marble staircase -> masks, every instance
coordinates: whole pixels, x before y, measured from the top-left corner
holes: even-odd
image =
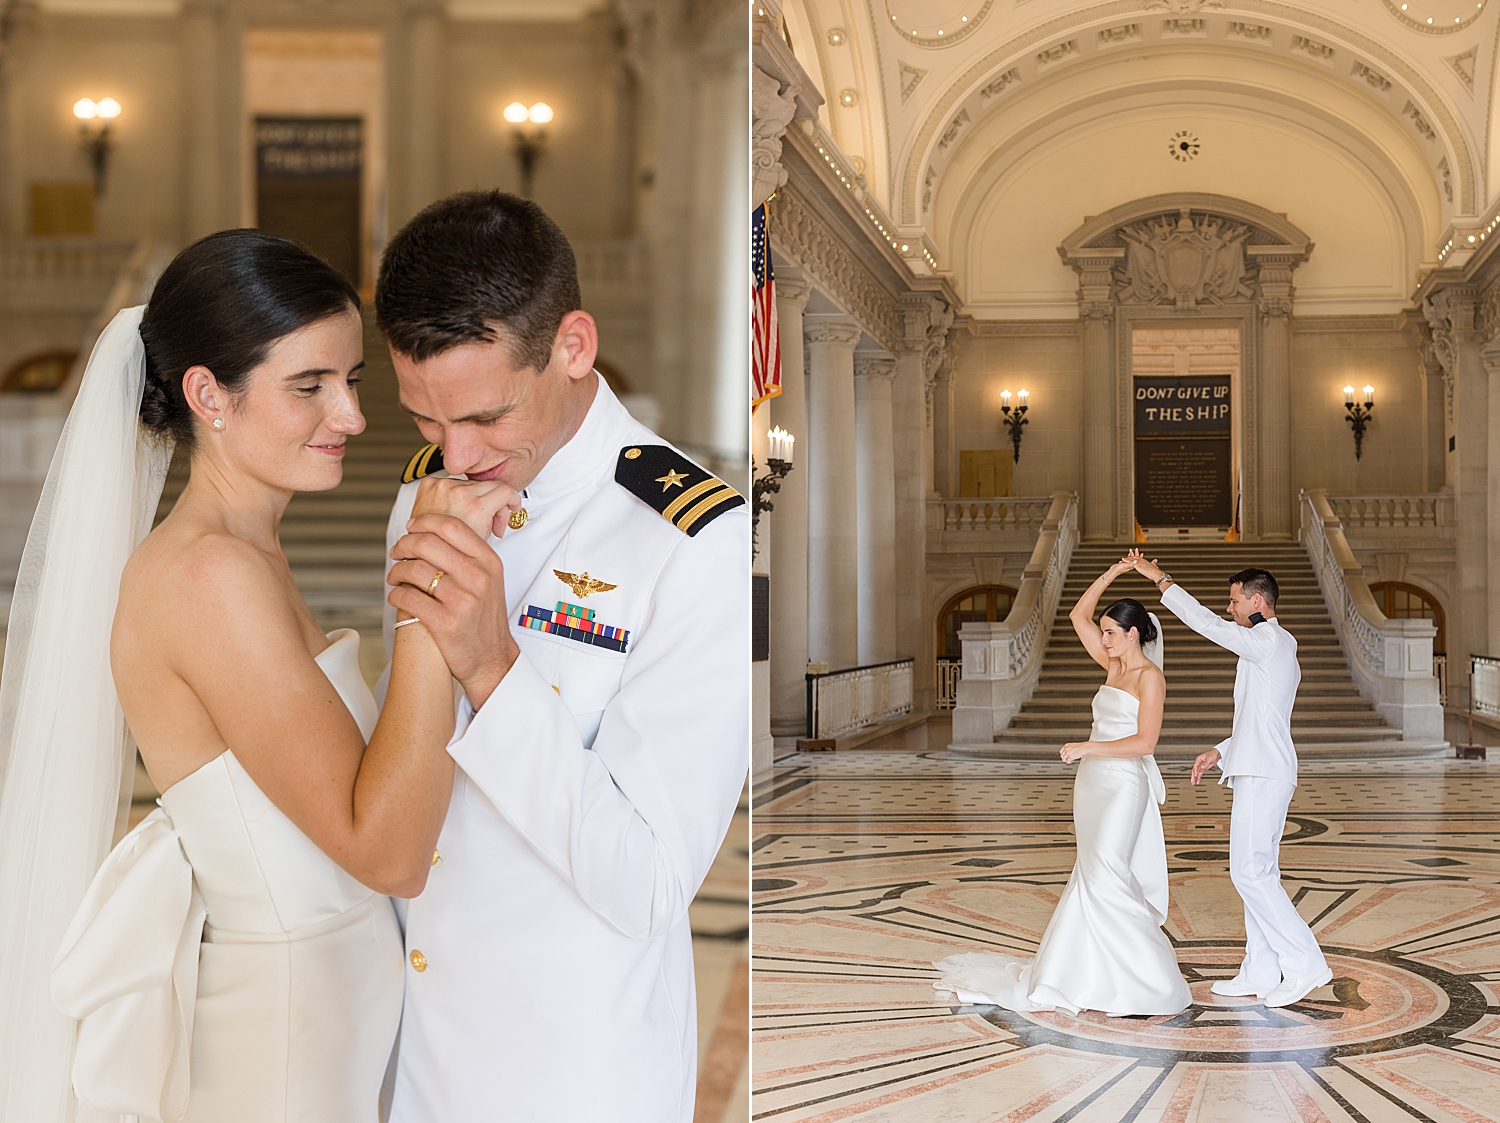
[[[1446,746],[1406,742],[1358,692],[1305,550],[1298,544],[1170,543],[1145,547],[1190,592],[1218,612],[1227,600],[1227,577],[1252,564],[1275,573],[1281,590],[1277,618],[1297,638],[1303,677],[1293,714],[1293,735],[1301,758],[1358,759],[1446,755]],[[1091,701],[1105,674],[1079,644],[1067,615],[1089,584],[1123,553],[1121,546],[1081,544],[1074,552],[1034,694],[990,746],[953,746],[957,754],[1018,760],[1056,758],[1060,744],[1089,738]],[[1203,639],[1162,608],[1154,589],[1141,578],[1126,574],[1101,597],[1101,609],[1119,597],[1134,596],[1160,617],[1165,641],[1167,696],[1163,728],[1156,755],[1161,760],[1187,760],[1230,735],[1237,656]]]
[[[387,348],[374,326],[373,309],[365,308],[364,356],[367,363],[359,389],[361,406],[368,425],[363,433],[349,440],[342,483],[332,491],[296,494],[290,503],[281,527],[282,543],[300,589],[324,628],[355,627],[367,640],[378,640],[384,601],[385,526],[406,461],[424,441],[413,422],[400,406],[396,379]],[[186,466],[180,458],[173,463],[158,510],[158,521],[171,509],[187,480]]]

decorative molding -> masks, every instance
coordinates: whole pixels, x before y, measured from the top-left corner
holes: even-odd
[[[831,316],[826,318],[816,315],[805,315],[803,319],[803,341],[809,344],[833,344],[849,346],[851,350],[863,334],[862,328],[856,319],[842,315]]]
[[[896,199],[900,223],[918,225],[924,173],[930,163],[933,142],[958,105],[1001,68],[1013,66],[1019,55],[1033,47],[1077,32],[1079,27],[1105,20],[1131,17],[1142,10],[1141,0],[1107,0],[1049,20],[1020,33],[987,52],[951,80],[926,113],[903,162]],[[1459,213],[1473,213],[1476,196],[1475,160],[1462,127],[1437,92],[1421,73],[1389,47],[1344,23],[1311,10],[1275,0],[1236,0],[1236,8],[1247,14],[1257,14],[1320,32],[1373,59],[1404,85],[1427,107],[1455,159]],[[1178,11],[1181,0],[1158,0],[1158,10]],[[1209,9],[1209,4],[1193,5],[1190,0],[1177,14]],[[1255,42],[1269,46],[1270,40],[1256,35]],[[1239,21],[1248,28],[1260,25]]]
[[[1124,43],[1142,41],[1141,25],[1136,22],[1100,29],[1097,33],[1097,41],[1100,48]]]
[[[1207,36],[1207,24],[1205,20],[1194,18],[1169,18],[1162,21],[1162,35],[1175,37],[1192,36]]]
[[[1246,225],[1206,215],[1194,220],[1188,207],[1182,207],[1176,220],[1166,215],[1120,227],[1118,235],[1127,245],[1121,302],[1147,304],[1174,303],[1179,311],[1195,310],[1203,301],[1217,305],[1251,296],[1243,247],[1252,230]]]
[[[1269,44],[1272,38],[1272,29],[1268,26],[1238,21],[1230,21],[1227,30],[1229,36]]]
[[[1478,47],[1476,46],[1461,54],[1443,60],[1454,72],[1472,97],[1473,91]]]
[[[854,363],[855,378],[893,379],[895,374],[896,360],[894,356],[866,354],[856,352]]]
[[[782,138],[797,109],[795,94],[782,92],[782,83],[758,67],[752,67],[752,146],[751,161],[753,188],[752,205],[757,206],[781,187],[787,180],[787,171],[781,164]]]
[[[1144,10],[1151,11],[1170,11],[1180,15],[1186,15],[1205,10],[1217,10],[1225,7],[1223,0],[1148,0],[1144,5]]]
[[[1351,76],[1362,79],[1373,88],[1382,93],[1389,93],[1392,88],[1392,82],[1383,75],[1362,63],[1356,60],[1351,70]]]
[[[940,150],[945,150],[956,140],[964,125],[968,123],[970,119],[967,108],[960,110],[937,143]]]
[[[974,33],[993,7],[995,0],[984,0],[982,7],[950,34],[944,34],[940,36],[922,36],[901,27],[895,13],[891,12],[888,2],[885,6],[890,28],[903,38],[917,46],[929,49],[941,49],[962,41]]]
[[[1402,10],[1406,5],[1393,0],[1381,0],[1385,8],[1391,16],[1411,30],[1428,35],[1448,35],[1464,29],[1474,22],[1483,12],[1485,2],[1477,3],[1473,12],[1465,18],[1461,17],[1454,18],[1452,22],[1439,24],[1430,19],[1425,21],[1413,17],[1406,11]]]
[[[898,78],[901,94],[901,100],[903,105],[908,101],[928,71],[915,68],[902,60],[898,60]]]
[[[888,350],[893,350],[902,336],[902,320],[894,299],[866,264],[845,245],[845,235],[832,229],[803,194],[796,181],[790,181],[778,195],[776,221],[770,230],[773,246],[794,260],[818,288],[862,323],[869,334]]]
[[[1018,69],[1012,68],[980,89],[979,93],[982,100],[986,100],[998,96],[1013,85],[1018,85],[1022,79]]]
[[[1453,192],[1451,172],[1446,155],[1437,164],[1446,201],[1450,204],[1453,202]]]
[[[1051,47],[1036,54],[1036,62],[1039,67],[1045,67],[1079,55],[1080,51],[1076,39],[1070,39]]]
[[[1332,46],[1318,42],[1302,35],[1292,35],[1291,46],[1294,51],[1299,51],[1326,62],[1332,62],[1336,53]]]
[[[1437,137],[1434,129],[1427,121],[1417,106],[1408,99],[1402,112],[1412,123],[1417,130],[1429,141],[1435,141]]]

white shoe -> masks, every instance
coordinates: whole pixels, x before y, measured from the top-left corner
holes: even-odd
[[[1215,994],[1228,997],[1245,997],[1252,996],[1263,998],[1269,993],[1244,982],[1240,975],[1232,979],[1215,981],[1211,987],[1211,991]]]
[[[1265,997],[1264,1003],[1268,1007],[1283,1007],[1300,1001],[1312,991],[1332,981],[1333,975],[1331,969],[1326,967],[1314,974],[1294,979],[1285,979],[1278,987]]]

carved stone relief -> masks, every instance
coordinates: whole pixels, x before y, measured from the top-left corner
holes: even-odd
[[[1175,220],[1168,215],[1122,227],[1118,235],[1128,243],[1120,301],[1145,304],[1174,303],[1179,310],[1194,310],[1204,301],[1215,305],[1251,297],[1243,248],[1252,230],[1247,226],[1211,216],[1193,217],[1188,209],[1182,209]]]
[[[781,166],[782,138],[796,111],[795,91],[782,92],[780,82],[756,66],[752,71],[752,105],[753,109],[752,150],[753,204],[757,206],[785,183],[788,172]]]

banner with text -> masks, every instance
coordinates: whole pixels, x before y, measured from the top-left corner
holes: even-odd
[[[1224,527],[1232,522],[1231,383],[1229,374],[1184,377],[1142,376],[1134,380],[1135,416],[1136,520],[1142,527]]]

